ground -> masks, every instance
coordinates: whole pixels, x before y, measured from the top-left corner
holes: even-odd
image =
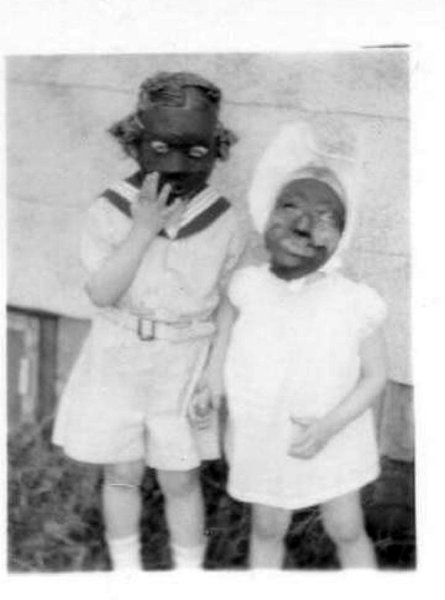
[[[77,464],[67,459],[48,442],[51,422],[42,425],[21,427],[10,436],[8,447],[9,567],[10,572],[53,572],[87,570],[107,570],[111,567],[104,542],[100,503],[101,472],[99,468]],[[380,568],[413,569],[415,564],[414,465],[382,458],[382,477],[362,492],[367,528],[375,544]],[[246,569],[250,515],[249,507],[233,500],[224,492],[227,473],[225,462],[215,461],[203,465],[202,480],[206,503],[208,547],[205,562],[206,569]],[[323,531],[316,507],[295,513],[288,535],[285,569],[337,569],[338,565],[332,544]],[[162,497],[153,472],[147,469],[143,484],[144,507],[142,521],[143,562],[146,570],[163,570],[171,568]]]

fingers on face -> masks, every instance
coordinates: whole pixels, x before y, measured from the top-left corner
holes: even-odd
[[[154,201],[158,202],[161,206],[165,207],[170,193],[172,188],[170,184],[166,183],[158,194],[159,186],[160,174],[157,172],[152,172],[147,175],[144,180],[141,191],[141,199],[147,201]]]
[[[157,202],[161,204],[163,207],[167,207],[167,202],[172,188],[170,184],[166,183],[167,184],[164,184],[157,198]],[[176,201],[171,205],[173,206],[168,208],[172,208],[176,202]]]
[[[141,191],[141,199],[146,200],[152,200],[156,199],[157,195],[158,186],[159,180],[159,173],[154,172],[147,175],[144,180]]]
[[[180,217],[184,211],[185,209],[185,204],[178,198],[174,200],[174,202],[169,206],[165,206],[165,203],[164,205],[167,216],[172,217]],[[168,192],[167,195],[168,197]]]

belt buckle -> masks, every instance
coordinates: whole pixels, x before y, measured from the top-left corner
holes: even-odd
[[[155,339],[155,322],[150,319],[146,319],[142,317],[138,318],[137,332],[139,339],[143,341],[151,341]]]

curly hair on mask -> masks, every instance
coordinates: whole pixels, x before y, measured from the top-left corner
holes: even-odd
[[[183,72],[160,72],[155,75],[144,80],[140,86],[136,110],[112,125],[108,131],[119,143],[126,154],[136,159],[139,144],[144,131],[144,127],[138,115],[153,106],[183,106],[186,102],[187,87],[198,90],[202,103],[213,107],[218,114],[222,95],[221,90],[214,84],[202,77],[193,73]],[[224,161],[229,157],[230,148],[238,139],[235,134],[218,120],[215,128],[216,148],[216,154],[217,158]]]

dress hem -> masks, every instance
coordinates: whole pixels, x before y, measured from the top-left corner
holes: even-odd
[[[316,495],[311,496],[304,500],[292,501],[290,498],[289,501],[270,496],[263,496],[255,494],[238,492],[234,487],[229,484],[227,491],[230,496],[236,500],[246,503],[255,504],[259,504],[292,510],[297,510],[307,508],[318,505],[343,495],[360,489],[366,485],[377,479],[380,473],[380,469],[378,466],[373,473],[363,476],[362,480],[357,480],[353,483],[344,484],[334,490],[322,492]]]

